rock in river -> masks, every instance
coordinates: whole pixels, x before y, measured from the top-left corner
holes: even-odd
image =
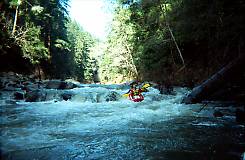
[[[36,90],[28,92],[26,94],[26,100],[24,101],[29,102],[33,102],[44,101],[46,98],[46,92],[44,92],[41,90]]]
[[[77,87],[77,85],[73,83],[69,82],[67,82],[59,80],[51,80],[44,82],[46,85],[46,87],[44,88],[51,89],[72,89],[76,87]]]

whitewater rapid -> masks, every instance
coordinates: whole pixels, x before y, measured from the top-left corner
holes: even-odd
[[[190,159],[194,159],[205,153],[210,151],[209,147],[223,145],[222,140],[225,140],[225,144],[237,144],[240,140],[241,135],[240,130],[244,129],[244,126],[236,124],[232,108],[230,113],[220,118],[213,117],[214,106],[209,106],[203,109],[203,105],[199,104],[191,105],[186,105],[180,103],[184,95],[190,92],[185,88],[175,88],[175,95],[167,95],[159,94],[158,90],[154,88],[149,88],[149,92],[143,93],[144,101],[136,103],[129,100],[121,95],[127,92],[129,88],[121,85],[94,85],[81,85],[80,88],[69,90],[74,96],[68,101],[59,101],[55,99],[49,101],[39,102],[29,102],[19,101],[15,104],[10,104],[2,103],[1,108],[1,156],[5,159],[93,159],[180,159],[181,156],[186,156]],[[112,92],[116,92],[120,97],[115,101],[106,101],[106,96]]]

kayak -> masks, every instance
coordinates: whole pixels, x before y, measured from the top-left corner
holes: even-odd
[[[129,96],[129,94],[125,94],[121,95],[125,98],[129,97],[127,98],[130,98],[128,99],[134,102],[140,102],[144,100],[144,99],[143,95],[133,96]]]
[[[150,87],[150,84],[147,83],[145,84],[139,89],[133,91],[133,93],[129,93],[131,92],[123,94],[122,97],[128,98],[126,97],[130,98],[128,99],[134,102],[140,102],[144,100],[144,98],[142,94],[140,93],[142,92],[146,92],[148,91],[147,88]],[[136,92],[136,96],[135,94]]]
[[[140,102],[144,100],[144,98],[142,94],[136,95],[137,96],[133,95],[130,94],[129,97],[130,100],[134,102]]]

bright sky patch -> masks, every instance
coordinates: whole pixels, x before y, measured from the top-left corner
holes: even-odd
[[[69,10],[71,18],[76,20],[84,29],[85,30],[89,32],[96,37],[102,40],[106,38],[107,33],[109,26],[108,28],[108,23],[111,21],[112,17],[112,13],[111,13],[109,8],[112,7],[104,0],[71,0],[70,8]]]

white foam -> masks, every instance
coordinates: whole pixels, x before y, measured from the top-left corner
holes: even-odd
[[[117,101],[109,101],[111,102],[102,101],[96,102],[93,100],[99,97],[102,99],[112,91],[116,92],[120,95],[127,92],[126,88],[122,90],[114,86],[107,86],[105,87],[101,85],[95,86],[83,85],[83,87],[70,90],[72,92],[78,97],[74,99],[66,101],[64,101],[29,102],[20,102],[11,110],[11,114],[3,114],[1,123],[9,128],[3,128],[1,138],[0,138],[4,151],[13,151],[22,148],[35,148],[56,145],[67,140],[64,138],[75,134],[82,135],[97,133],[97,131],[104,131],[119,130],[128,131],[130,124],[135,123],[139,125],[148,124],[154,124],[158,122],[166,121],[183,116],[193,116],[197,113],[191,110],[191,105],[186,105],[180,104],[180,100],[185,93],[183,88],[181,92],[174,96],[161,95],[158,90],[150,87],[149,92],[143,93],[145,100],[137,103],[131,101],[126,98],[122,98]],[[216,126],[208,122],[206,123],[198,123],[194,125]]]
[[[212,127],[213,126],[217,126],[218,124],[211,122],[200,122],[202,123],[193,124],[191,125],[200,126],[208,126]]]

